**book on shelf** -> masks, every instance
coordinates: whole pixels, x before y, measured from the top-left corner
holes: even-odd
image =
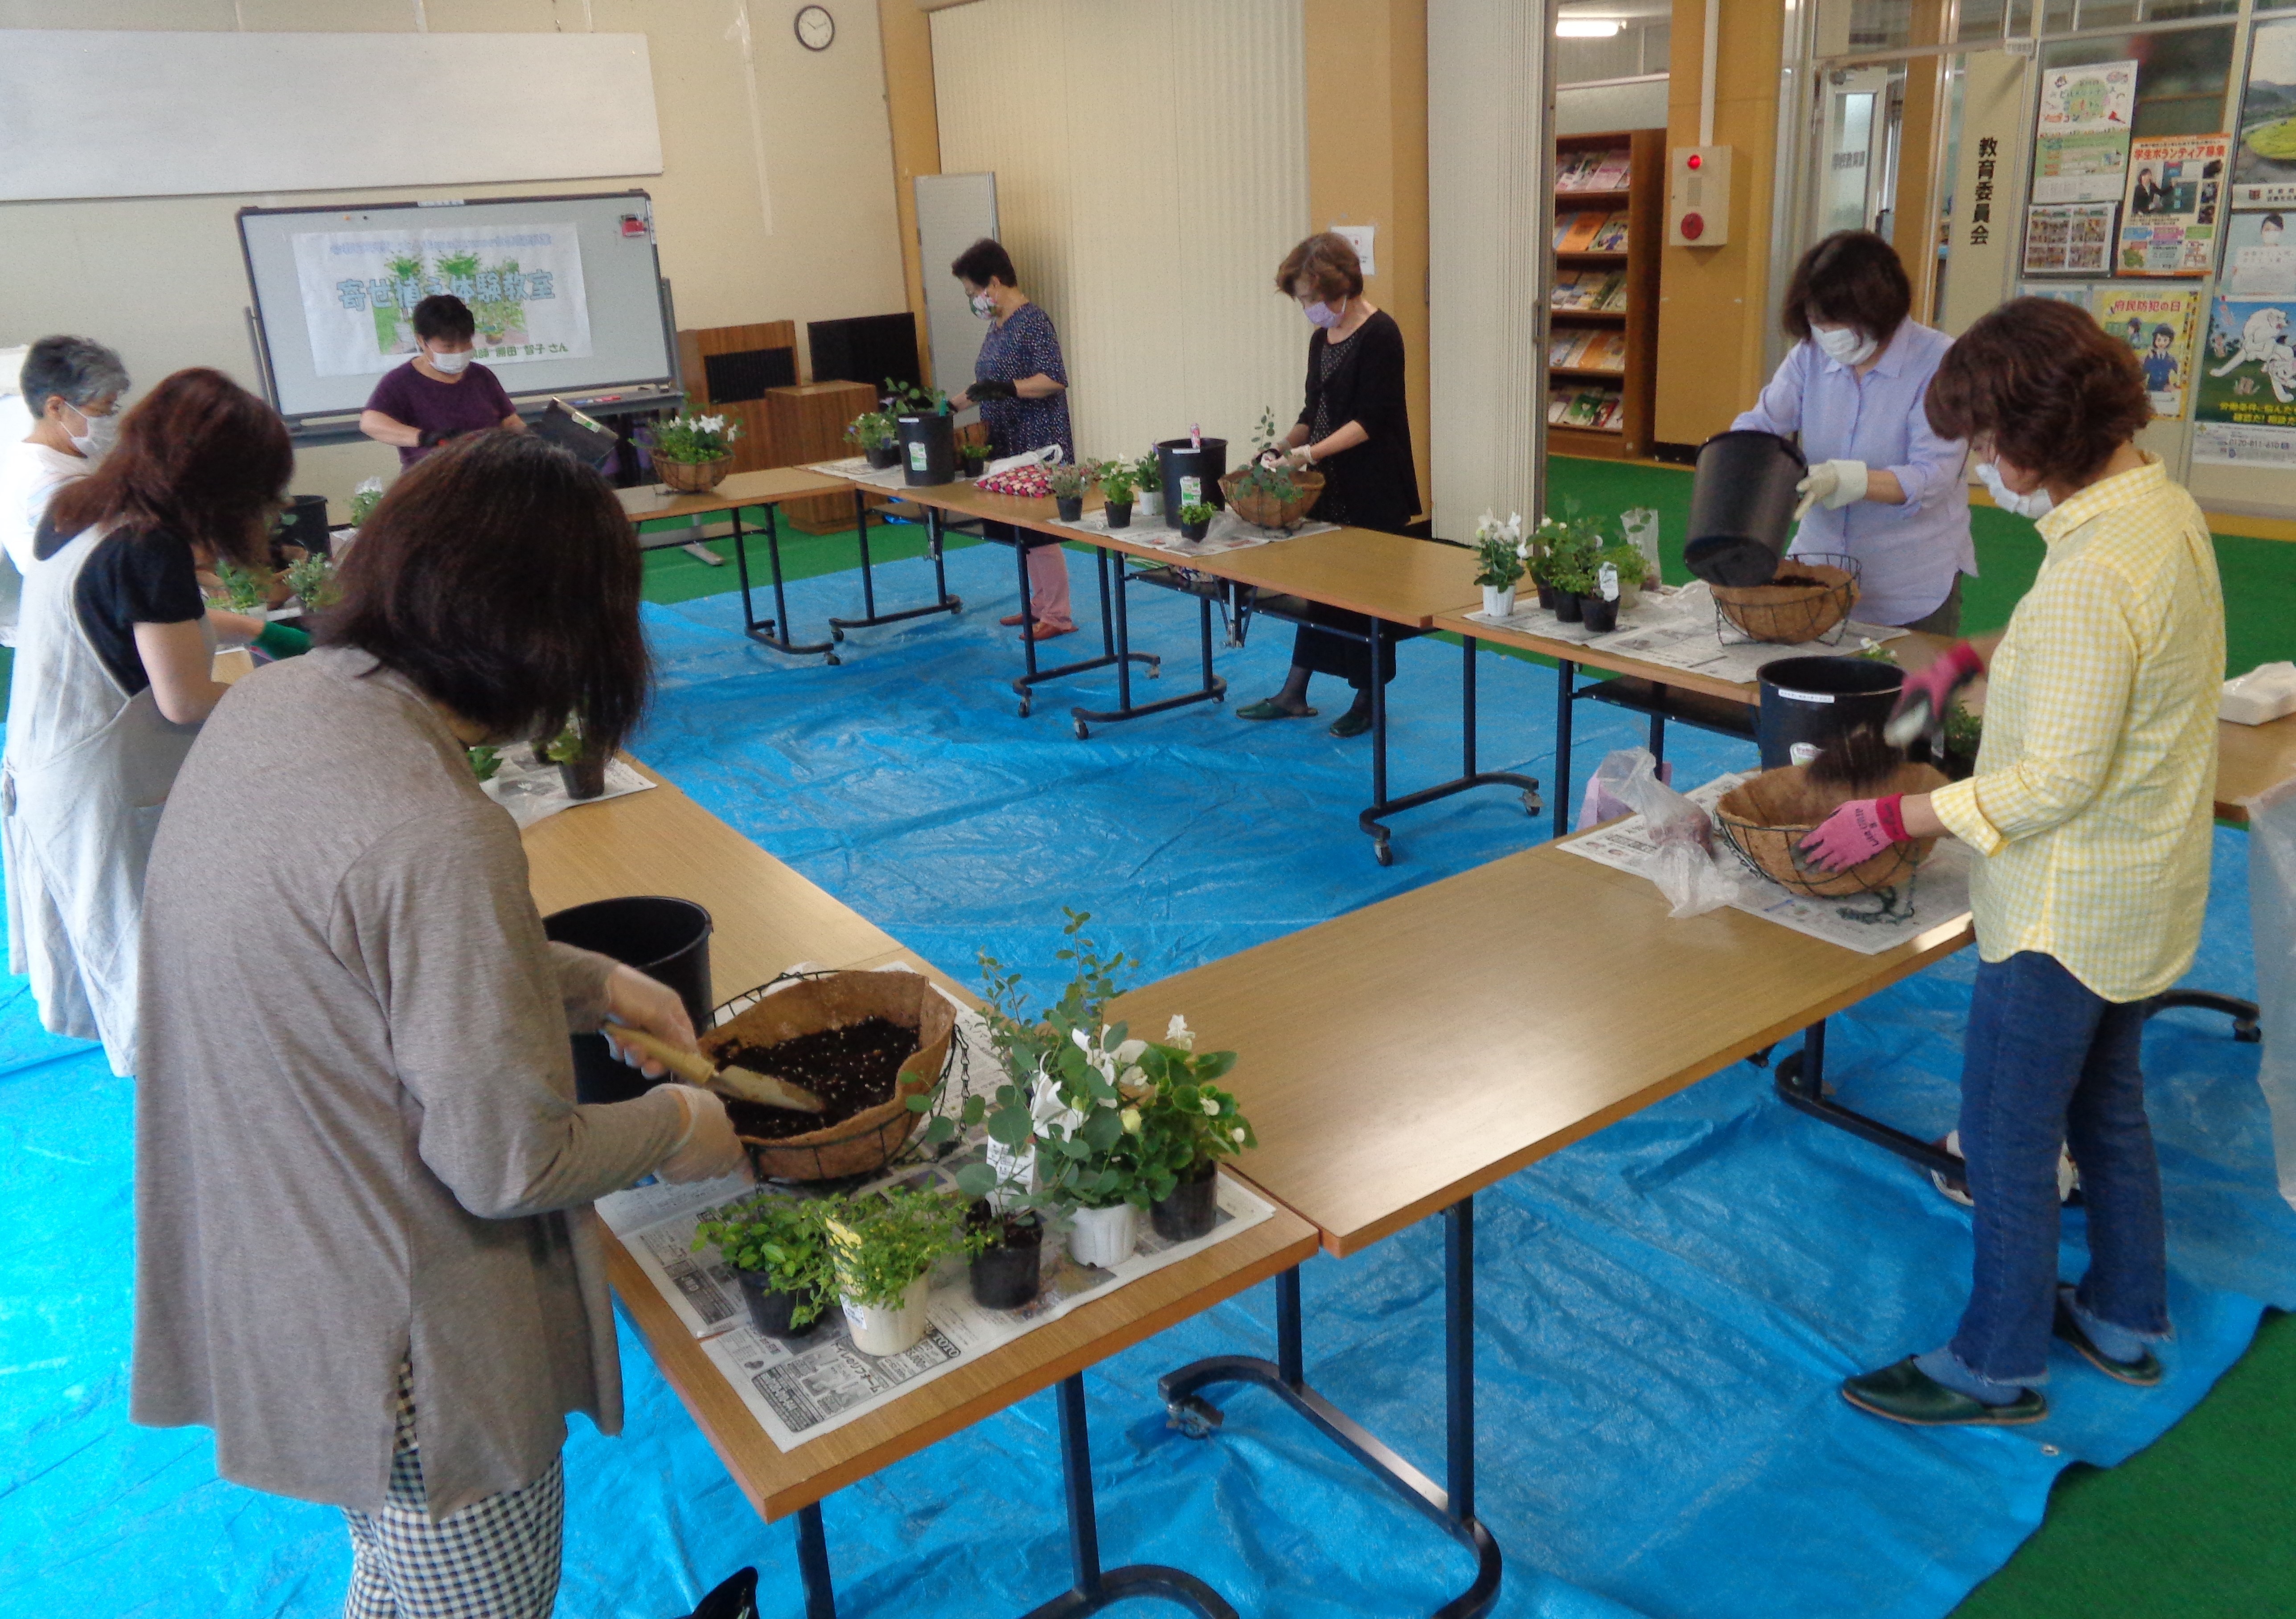
[[[1625,333],[1616,329],[1598,328],[1593,333],[1591,341],[1581,348],[1574,364],[1581,368],[1610,370],[1623,373],[1626,366],[1627,348]]]
[[[1608,217],[1602,210],[1585,210],[1572,213],[1566,218],[1558,218],[1555,233],[1555,250],[1559,252],[1581,252],[1590,251],[1592,243]]]
[[[1603,154],[1588,152],[1559,153],[1556,168],[1554,185],[1558,193],[1590,189]]]
[[[1628,282],[1625,271],[1611,271],[1603,278],[1601,285],[1588,300],[1586,307],[1601,311],[1621,312],[1626,311],[1628,298]]]
[[[1621,392],[1606,390],[1599,396],[1595,418],[1591,425],[1599,430],[1611,429],[1621,425],[1620,419],[1623,410],[1623,396]]]
[[[1631,150],[1627,148],[1615,148],[1601,153],[1585,189],[1598,190],[1620,190],[1628,188],[1631,165]]]
[[[1549,363],[1551,368],[1579,368],[1591,363],[1587,357],[1598,340],[1612,334],[1603,328],[1565,328],[1550,335]]]
[[[1590,307],[1587,301],[1588,292],[1600,289],[1591,289],[1585,285],[1586,272],[1565,269],[1557,272],[1550,290],[1550,305],[1556,309],[1580,308]]]
[[[1600,390],[1581,390],[1572,395],[1558,424],[1565,426],[1592,428],[1597,425],[1605,396]]]
[[[1621,252],[1627,251],[1628,236],[1628,215],[1625,210],[1612,211],[1597,229],[1590,244],[1590,251]]]
[[[1550,390],[1547,401],[1547,421],[1550,425],[1561,423],[1575,396],[1571,390],[1566,388],[1555,388]]]

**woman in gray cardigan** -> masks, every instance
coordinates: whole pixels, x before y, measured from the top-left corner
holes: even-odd
[[[137,1277],[133,1415],[140,1424],[212,1427],[221,1475],[250,1487],[344,1508],[355,1541],[350,1615],[448,1613],[545,1619],[558,1585],[564,1413],[585,1411],[609,1434],[620,1426],[619,1366],[591,1201],[646,1175],[701,1179],[738,1168],[741,1149],[714,1095],[674,1083],[618,1105],[577,1105],[567,1033],[617,1021],[693,1049],[693,1031],[672,990],[606,958],[545,941],[517,827],[472,777],[466,746],[552,733],[578,713],[591,737],[616,743],[641,711],[650,671],[636,618],[641,562],[628,520],[598,476],[539,440],[494,432],[447,447],[404,476],[363,529],[320,651],[243,679],[216,710],[177,778],[152,854],[145,892],[137,1105]]]

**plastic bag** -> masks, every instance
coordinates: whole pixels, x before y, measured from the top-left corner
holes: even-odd
[[[1701,915],[1733,902],[1742,892],[1739,872],[1715,851],[1710,813],[1660,779],[1657,761],[1646,748],[1611,752],[1596,772],[1605,793],[1642,818],[1644,836],[1654,848],[1636,867],[1666,894],[1673,918]]]
[[[2258,1079],[2272,1115],[2276,1160],[2283,1197],[2296,1205],[2296,782],[2284,783],[2251,802],[2249,859],[2251,921],[2262,1046]]]
[[[1655,585],[1661,579],[1660,533],[1660,514],[1653,508],[1631,508],[1621,513],[1620,521],[1625,535],[1640,551],[1645,563],[1645,579]]]
[[[1616,751],[1607,756],[1588,781],[1575,826],[1577,831],[1635,812],[1636,807],[1620,794],[1620,784],[1637,768],[1636,760],[1651,758],[1644,749]],[[1656,765],[1657,781],[1670,785],[1672,767],[1670,761]]]
[[[2265,724],[2296,711],[2296,663],[2283,662],[2264,663],[2241,676],[2223,682],[2219,715],[2221,719],[2248,726]]]

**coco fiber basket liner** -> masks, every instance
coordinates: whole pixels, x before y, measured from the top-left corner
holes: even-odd
[[[1945,774],[1926,764],[1904,764],[1882,781],[1853,787],[1816,785],[1808,779],[1808,767],[1792,766],[1759,772],[1726,793],[1717,806],[1717,821],[1726,839],[1752,871],[1792,892],[1818,898],[1841,897],[1903,885],[1928,856],[1935,839],[1926,838],[1897,844],[1848,871],[1827,872],[1808,863],[1800,842],[1839,806],[1855,797],[1927,793],[1947,783]]]
[[[941,1083],[950,1054],[955,1023],[955,1009],[921,974],[850,971],[808,976],[758,999],[698,1038],[700,1048],[715,1061],[724,1062],[739,1049],[771,1047],[824,1031],[847,1029],[875,1018],[914,1032],[915,1047],[899,1065],[893,1096],[838,1122],[804,1133],[768,1138],[742,1130],[742,1118],[791,1116],[751,1104],[734,1103],[737,1132],[760,1176],[780,1181],[813,1181],[868,1174],[882,1168],[901,1148],[924,1116],[906,1105],[909,1097],[931,1093]],[[806,1084],[807,1075],[795,1071],[783,1077]]]
[[[1289,529],[1302,522],[1319,499],[1325,482],[1323,473],[1299,470],[1287,474],[1298,493],[1291,500],[1280,500],[1244,483],[1251,469],[1241,469],[1223,476],[1218,484],[1230,508],[1245,522],[1267,529]]]
[[[1772,583],[1751,587],[1709,586],[1720,616],[1751,639],[1782,645],[1800,645],[1822,639],[1847,620],[1860,596],[1854,562],[1841,557],[1791,557],[1783,562]]]

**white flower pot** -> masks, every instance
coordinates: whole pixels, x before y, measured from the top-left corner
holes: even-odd
[[[1513,585],[1503,588],[1481,586],[1484,614],[1488,618],[1502,619],[1511,617],[1514,611],[1516,588]]]
[[[928,1299],[930,1277],[920,1277],[910,1285],[900,1305],[890,1307],[860,1303],[849,1298],[840,1301],[853,1345],[863,1352],[880,1358],[906,1352],[920,1342],[929,1327]]]
[[[1164,514],[1163,491],[1160,489],[1153,490],[1140,490],[1136,492],[1137,515],[1141,517],[1160,517]]]
[[[1105,1208],[1078,1208],[1066,1242],[1070,1257],[1082,1265],[1110,1269],[1131,1257],[1137,1245],[1139,1231],[1139,1211],[1128,1201]]]

